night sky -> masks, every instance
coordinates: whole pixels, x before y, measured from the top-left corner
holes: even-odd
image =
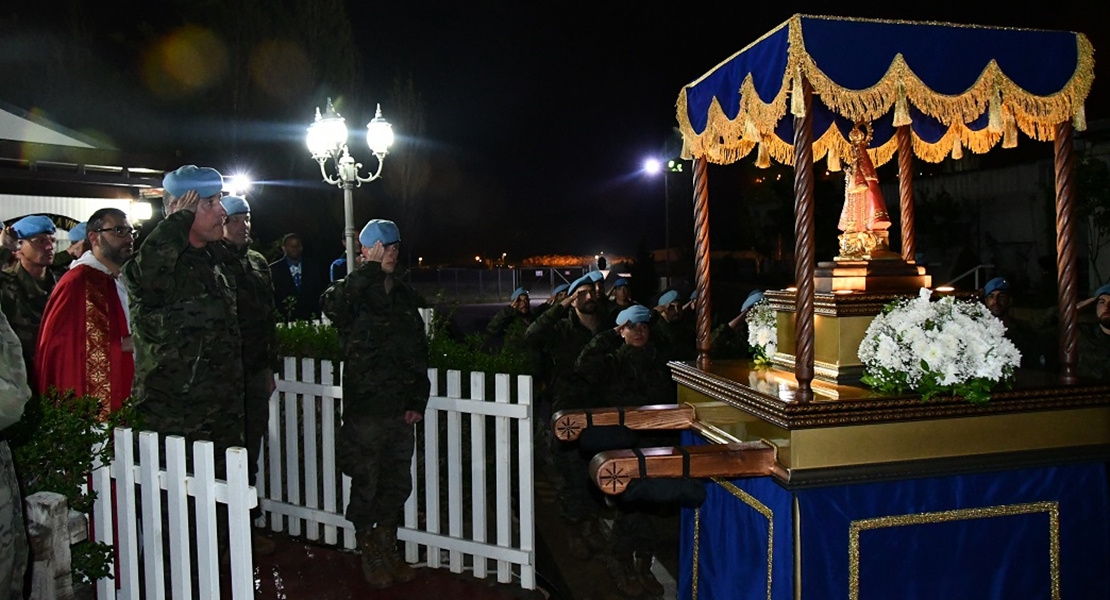
[[[1003,12],[992,6],[873,3],[795,3],[780,9],[778,3],[658,3],[628,2],[502,3],[346,2],[349,33],[339,15],[320,17],[321,33],[299,23],[259,24],[281,10],[260,1],[160,3],[123,14],[99,10],[96,3],[62,2],[48,6],[10,6],[0,10],[0,100],[37,111],[72,129],[97,131],[128,153],[156,156],[172,165],[190,162],[215,166],[226,173],[243,167],[264,183],[251,193],[257,238],[267,243],[294,229],[307,236],[306,252],[323,261],[341,253],[342,193],[319,182],[319,172],[304,146],[304,131],[315,109],[332,95],[351,128],[351,152],[361,163],[374,163],[360,132],[379,101],[387,118],[399,111],[388,103],[394,77],[409,78],[423,99],[425,126],[417,148],[428,164],[429,185],[416,196],[424,210],[414,225],[383,178],[356,190],[356,219],[393,218],[414,235],[401,245],[430,262],[507,252],[510,260],[538,254],[633,254],[639,245],[663,246],[664,184],[641,173],[642,159],[673,147],[675,102],[680,88],[797,12],[1072,30],[1086,32],[1097,52],[1105,46],[1105,26],[1085,8],[1037,4],[1038,13]],[[151,54],[183,31],[210,31],[227,49],[229,66],[207,80],[191,81],[189,73],[152,75]],[[672,235],[678,241],[690,226],[688,190],[672,182]],[[713,222],[715,246],[745,247],[726,209]],[[1086,107],[1088,120],[1104,117],[1103,65]],[[389,179],[394,158],[414,141],[395,120],[401,143],[385,163],[384,178]],[[282,2],[284,7],[325,9],[336,2]],[[254,69],[266,70],[270,79],[249,76]],[[271,49],[269,63],[259,58],[262,47]],[[66,71],[72,56],[83,68]]]

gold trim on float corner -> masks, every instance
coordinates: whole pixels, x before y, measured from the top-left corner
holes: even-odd
[[[1059,503],[1055,501],[1042,501],[1042,502],[961,509],[928,513],[889,516],[851,521],[849,529],[849,600],[859,600],[859,569],[860,563],[859,532],[865,530],[912,525],[931,524],[973,519],[1041,513],[1047,513],[1049,517],[1049,564],[1052,600],[1060,600],[1059,557]]]
[[[772,596],[773,535],[774,523],[772,509],[758,501],[755,497],[742,490],[730,482],[719,478],[712,478],[713,481],[747,505],[758,512],[768,520],[767,567],[767,599],[771,600]],[[694,561],[693,570],[694,586],[692,600],[697,600],[697,582],[698,532],[699,528],[698,521],[699,512],[695,511]]]

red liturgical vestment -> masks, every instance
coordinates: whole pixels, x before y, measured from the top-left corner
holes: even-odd
[[[130,335],[126,313],[117,288],[117,281],[87,253],[59,281],[51,294],[45,309],[39,333],[36,360],[37,383],[40,394],[52,386],[61,391],[72,389],[78,395],[89,395],[101,399],[100,420],[110,412],[118,409],[130,394],[134,372],[133,352],[123,346]]]

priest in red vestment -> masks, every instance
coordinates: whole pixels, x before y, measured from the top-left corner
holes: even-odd
[[[72,389],[76,394],[98,397],[101,402],[99,417],[103,421],[110,412],[119,409],[131,392],[134,364],[126,290],[119,279],[120,266],[133,253],[135,232],[124,212],[117,209],[100,209],[89,219],[87,229],[90,250],[74,261],[69,271],[62,276],[50,296],[43,314],[35,360],[38,392],[42,393],[52,386],[62,392]]]

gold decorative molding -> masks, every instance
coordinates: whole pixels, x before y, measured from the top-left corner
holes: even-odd
[[[1060,578],[1059,503],[1054,501],[1044,501],[1031,503],[970,508],[945,511],[879,517],[852,521],[849,526],[849,600],[859,600],[859,569],[861,560],[859,542],[859,535],[861,531],[885,528],[942,523],[955,521],[1041,513],[1046,513],[1049,517],[1049,544],[1048,553],[1052,600],[1060,600]]]

